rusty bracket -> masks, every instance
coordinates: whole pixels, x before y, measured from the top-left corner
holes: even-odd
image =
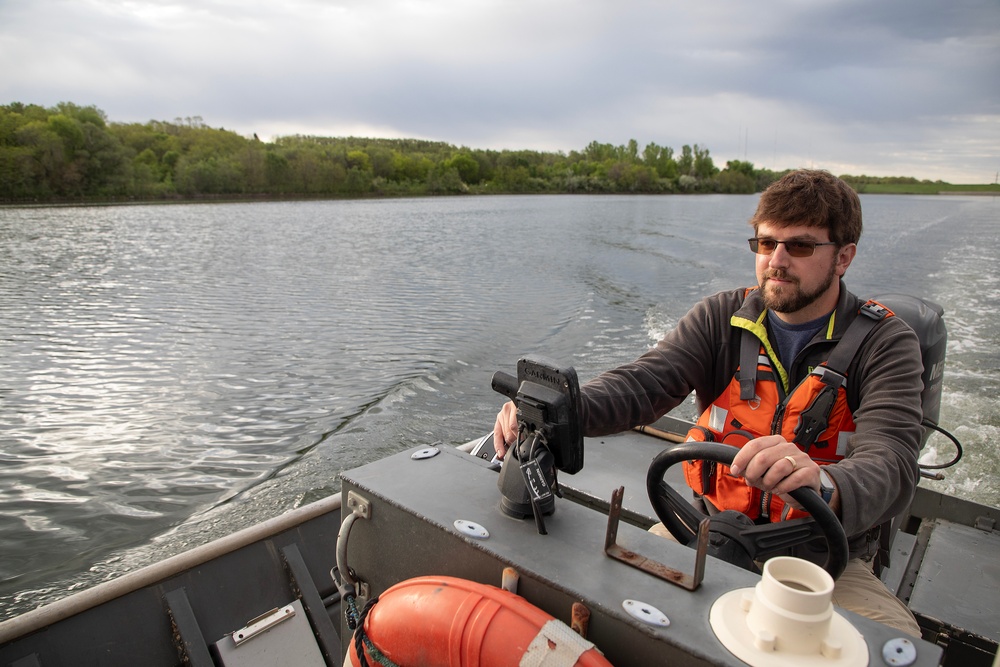
[[[703,581],[709,536],[709,518],[702,519],[698,527],[694,572],[690,575],[648,558],[617,544],[617,535],[621,512],[624,487],[620,487],[612,493],[605,543],[605,553],[610,557],[630,565],[658,578],[680,586],[690,591],[696,590]]]

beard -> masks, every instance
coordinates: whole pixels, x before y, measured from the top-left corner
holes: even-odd
[[[814,302],[829,289],[836,277],[835,268],[831,265],[830,270],[821,283],[815,289],[806,291],[801,288],[799,280],[792,277],[782,270],[768,271],[764,276],[764,280],[761,287],[764,303],[767,308],[779,313],[791,313],[801,310]],[[792,282],[787,285],[775,285],[770,282],[771,277]]]

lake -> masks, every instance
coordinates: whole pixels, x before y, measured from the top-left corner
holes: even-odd
[[[0,208],[0,619],[339,491],[338,472],[407,448],[437,441],[456,445],[489,431],[503,398],[489,388],[495,370],[514,372],[518,357],[537,353],[576,367],[581,381],[643,352],[699,298],[716,291],[753,283],[753,258],[745,241],[757,196],[511,196],[352,201]],[[904,291],[942,303],[950,331],[941,422],[961,439],[966,455],[935,488],[992,505],[1000,504],[1000,457],[993,455],[1000,425],[1000,203],[993,197],[862,196],[866,229],[846,283],[859,295]],[[943,462],[952,458],[950,442],[935,435],[924,459]]]

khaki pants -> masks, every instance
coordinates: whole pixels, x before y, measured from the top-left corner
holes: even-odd
[[[889,591],[878,577],[874,575],[871,562],[866,562],[860,559],[850,559],[844,572],[835,582],[832,601],[835,605],[886,625],[917,638],[921,637],[920,629],[913,615],[903,602]],[[661,522],[649,528],[650,532],[674,540],[672,536]]]

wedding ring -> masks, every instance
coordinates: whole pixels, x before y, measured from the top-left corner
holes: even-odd
[[[795,460],[791,455],[788,455],[783,457],[783,458],[791,463],[793,472],[797,467],[797,464]]]

